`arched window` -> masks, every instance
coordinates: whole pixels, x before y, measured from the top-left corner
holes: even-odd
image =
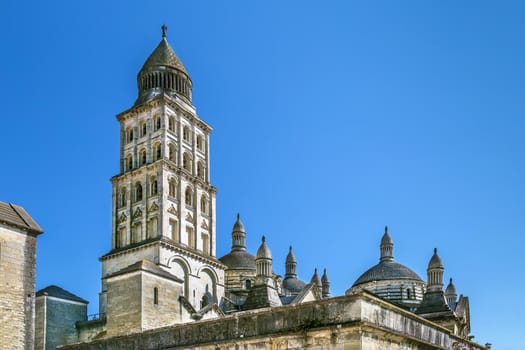
[[[200,209],[202,213],[207,214],[207,197],[204,195],[201,196],[200,205]]]
[[[135,201],[139,201],[142,200],[143,196],[143,189],[141,184],[140,183],[136,183],[135,186]]]
[[[132,128],[128,128],[127,130],[126,128],[126,137],[127,143],[129,143],[133,142],[134,136],[133,130]]]
[[[201,308],[203,308],[209,304],[210,303],[208,295],[204,294],[201,300]]]
[[[411,293],[410,289],[408,289],[406,290],[407,294],[407,299],[411,299]]]
[[[158,143],[154,146],[154,155],[155,161],[161,159],[161,145],[162,144]]]
[[[176,126],[175,120],[173,116],[170,116],[168,119],[168,127],[169,131],[173,132],[177,131],[176,130],[175,124]]]
[[[202,179],[204,179],[204,165],[203,167],[202,162],[199,161],[197,164],[197,176]]]
[[[184,153],[183,158],[183,168],[188,171],[191,172],[191,160],[189,155],[187,154],[189,153]]]
[[[193,195],[191,187],[187,186],[185,192],[185,204],[189,206],[193,205],[192,204],[192,197]]]
[[[189,134],[190,135],[188,126],[184,126],[183,131],[183,140],[189,142],[190,142],[190,138]]]
[[[171,197],[176,198],[176,182],[172,177],[169,181],[169,188],[168,195]]]
[[[156,287],[154,287],[153,292],[153,301],[154,305],[158,305],[159,301],[158,288]]]
[[[247,289],[251,289],[251,280],[246,280],[245,283],[245,288]]]
[[[127,201],[126,190],[127,192],[126,187],[122,187],[124,188],[121,188],[119,198],[119,205],[120,207],[124,207],[126,204]]]
[[[159,115],[156,115],[153,120],[154,120],[154,131],[156,131],[160,129],[161,127],[161,119]]]
[[[157,179],[153,177],[151,180],[151,195],[156,195],[158,192],[158,183]]]
[[[140,165],[145,165],[146,163],[146,151],[147,150],[143,149],[140,151],[140,155],[139,157],[140,161]]]
[[[201,152],[203,148],[202,147],[202,136],[200,135],[198,135],[196,141],[196,145],[197,149],[201,150]]]
[[[133,168],[133,157],[130,153],[127,157],[126,163],[127,170],[132,170]]]
[[[140,124],[139,129],[140,127],[140,137],[144,137],[147,133],[146,121],[141,121]]]
[[[177,155],[175,146],[173,144],[169,144],[168,147],[169,156],[169,160],[175,163],[176,163],[176,157]]]

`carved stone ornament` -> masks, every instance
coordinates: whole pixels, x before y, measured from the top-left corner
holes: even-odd
[[[202,228],[207,230],[209,228],[207,224],[206,220],[203,220],[201,226]]]
[[[177,215],[178,214],[177,210],[173,204],[171,204],[171,205],[168,209],[167,211],[170,213]]]
[[[119,218],[119,221],[117,222],[121,223],[125,222],[127,218],[128,217],[124,214],[126,213],[122,213]]]
[[[187,213],[186,218],[185,216],[186,221],[193,222],[193,218],[191,214],[189,213]]]
[[[142,212],[140,208],[137,208],[134,214],[133,215],[133,219],[134,219],[138,218],[142,216]]]
[[[149,211],[154,212],[152,211],[157,211],[159,208],[156,202],[153,202],[150,207],[149,210]]]

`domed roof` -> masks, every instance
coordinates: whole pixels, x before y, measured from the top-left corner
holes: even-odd
[[[256,259],[264,258],[267,259],[272,259],[272,256],[269,247],[266,245],[265,240],[265,236],[262,236],[262,242],[258,250],[256,255]]]
[[[285,278],[283,282],[283,287],[288,291],[292,293],[298,293],[302,291],[306,285],[306,283],[294,277],[290,277],[292,278]]]
[[[428,268],[429,269],[438,268],[443,269],[444,266],[442,261],[440,257],[438,256],[437,252],[437,248],[434,248],[434,253],[429,263]]]
[[[255,271],[256,269],[255,261],[255,257],[249,253],[245,251],[240,250],[236,250],[218,259],[229,268],[228,269],[239,269],[251,270]]]
[[[188,75],[188,74],[183,64],[169,44],[166,38],[166,27],[162,26],[163,32],[161,41],[155,49],[150,55],[147,59],[142,68],[140,72],[144,71],[151,68],[164,66],[165,67],[170,67],[180,71]]]
[[[393,261],[383,261],[369,269],[358,278],[353,285],[353,287],[362,284],[375,281],[396,280],[411,280],[423,283],[422,279],[413,271],[407,267],[401,264],[397,263]]]
[[[450,281],[445,291],[445,295],[448,296],[456,296],[457,294],[457,292],[452,280],[452,278],[450,278]]]

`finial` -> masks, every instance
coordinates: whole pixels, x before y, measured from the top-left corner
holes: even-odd
[[[290,244],[289,248],[289,252],[292,252],[292,247]]]
[[[262,243],[265,243],[265,239],[266,241],[264,234],[262,237]]]
[[[315,268],[314,271],[314,275],[317,275],[317,268]]]
[[[237,213],[237,219],[239,222],[240,218],[240,213]]]
[[[326,275],[326,268],[324,268],[323,274]]]
[[[162,30],[162,37],[165,38],[166,36],[167,27],[164,23],[161,28]]]
[[[389,233],[388,232],[388,226],[385,226],[385,234]]]
[[[452,284],[452,279],[451,277],[449,283]]]
[[[434,248],[434,254],[437,254],[437,248]]]

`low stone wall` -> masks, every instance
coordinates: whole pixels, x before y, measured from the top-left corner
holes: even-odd
[[[449,331],[408,312],[364,293],[362,294],[329,299],[297,305],[263,309],[238,313],[222,318],[169,327],[84,343],[65,346],[59,349],[67,350],[179,349],[220,350],[227,349],[247,350],[256,349],[343,349],[348,350],[371,349],[452,349],[454,342],[459,341]],[[464,340],[475,349],[485,349],[476,344]]]

